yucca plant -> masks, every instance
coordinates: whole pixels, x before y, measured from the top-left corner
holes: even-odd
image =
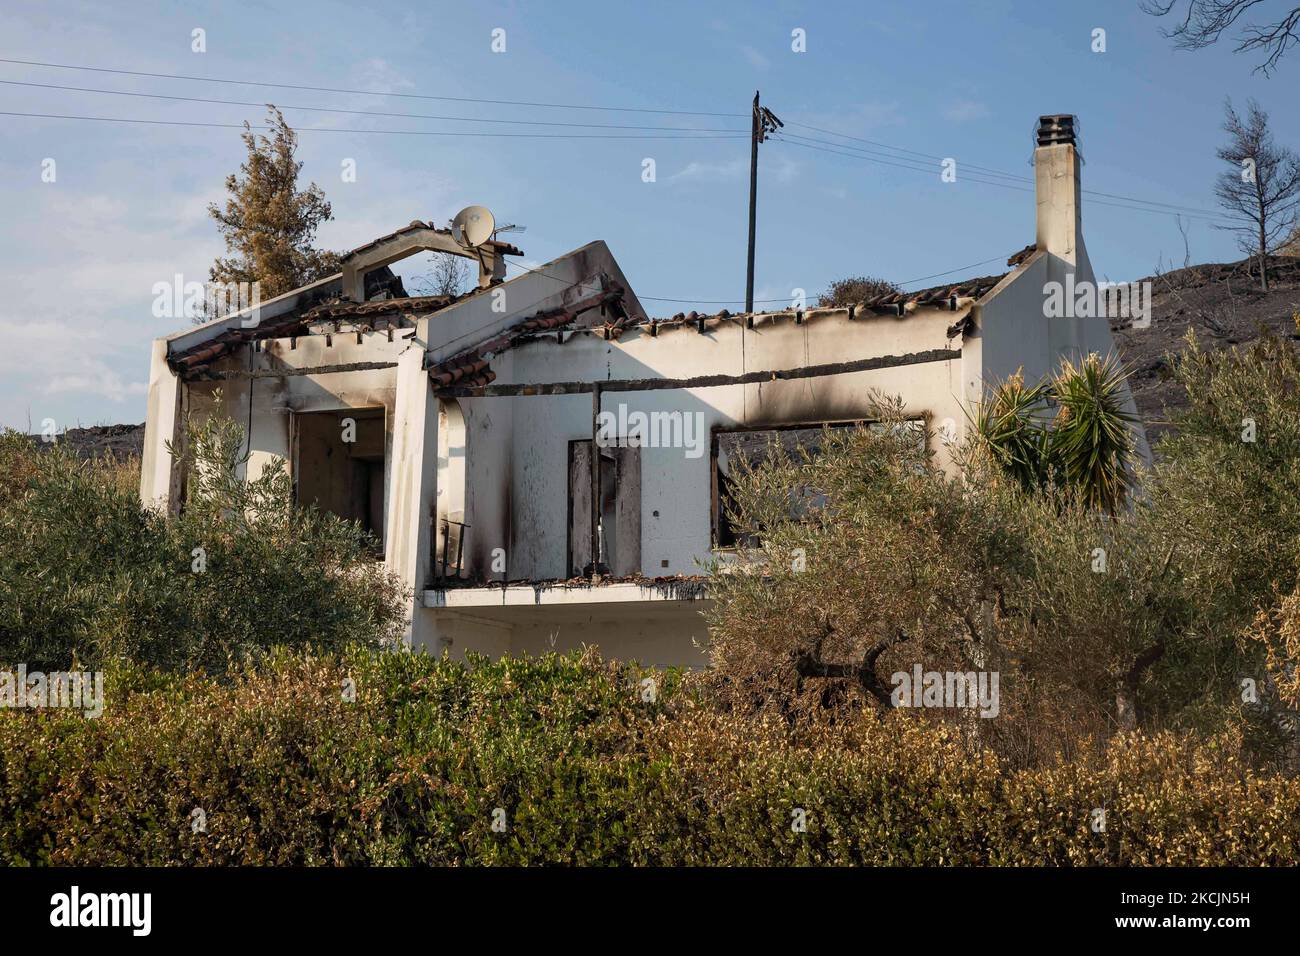
[[[1124,409],[1125,369],[1113,354],[1103,359],[1095,353],[1091,353],[1076,364],[1065,358],[1052,381],[1050,390],[1059,410],[1049,432],[1054,461],[1065,484],[1078,490],[1090,506],[1113,514],[1124,502],[1133,479],[1135,444],[1132,430],[1137,418]]]
[[[1137,418],[1123,408],[1125,369],[1114,355],[1103,358],[1093,352],[1077,362],[1065,358],[1051,379],[1027,386],[1021,371],[993,387],[989,398],[970,416],[977,445],[1000,469],[1027,491],[1036,491],[1053,484],[1075,491],[1091,507],[1113,514],[1123,505],[1133,481],[1136,445],[1132,429]]]
[[[1045,485],[1050,472],[1048,432],[1044,427],[1044,410],[1049,402],[1048,385],[1045,381],[1028,387],[1020,371],[994,386],[988,400],[977,407],[971,423],[984,451],[1013,479],[1026,491],[1034,491]]]

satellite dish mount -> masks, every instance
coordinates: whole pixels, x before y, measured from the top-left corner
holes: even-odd
[[[504,278],[504,261],[493,241],[496,229],[495,218],[489,209],[480,205],[471,205],[461,210],[452,220],[451,227],[453,238],[466,250],[463,254],[479,260],[479,288],[486,288],[494,281],[499,281]]]
[[[452,233],[457,242],[473,249],[477,249],[492,238],[496,226],[493,214],[485,206],[473,205],[460,211],[452,221]]]

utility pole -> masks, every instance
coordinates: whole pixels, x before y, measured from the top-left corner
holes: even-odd
[[[760,91],[756,91],[753,104],[751,131],[751,161],[747,269],[745,311],[751,314],[753,309],[754,261],[755,255],[758,147],[760,142],[764,141],[767,133],[776,131],[784,125],[769,109],[760,106]]]

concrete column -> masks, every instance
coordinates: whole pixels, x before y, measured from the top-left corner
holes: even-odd
[[[439,404],[423,364],[424,348],[415,344],[399,356],[392,435],[391,476],[386,522],[386,562],[410,594],[410,617],[405,639],[409,646],[435,653],[439,651],[432,616],[424,611],[421,602],[423,591],[429,580],[431,546],[434,539],[431,519],[436,511],[436,492]]]
[[[181,476],[176,457],[167,447],[169,442],[179,452],[184,428],[183,401],[185,386],[167,363],[167,340],[158,339],[153,342],[147,404],[147,415],[142,457],[140,497],[145,507],[161,509],[173,515],[179,512]]]

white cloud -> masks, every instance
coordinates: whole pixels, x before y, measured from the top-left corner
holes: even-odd
[[[691,161],[685,167],[668,178],[668,182],[691,181],[724,181],[738,179],[747,174],[749,165],[748,159],[737,159],[719,163]]]
[[[0,318],[0,335],[10,346],[0,352],[0,370],[8,381],[25,383],[27,394],[37,393],[48,396],[74,392],[119,403],[130,397],[147,393],[147,382],[128,382],[107,360],[121,355],[121,348],[114,343],[114,337],[97,328],[83,329],[69,320],[33,320],[24,321]]]
[[[668,178],[668,183],[687,182],[726,182],[748,179],[750,163],[748,157],[716,163],[693,161]],[[760,176],[763,181],[786,184],[798,177],[799,165],[787,156],[769,152],[760,158]]]
[[[379,93],[410,89],[415,87],[414,83],[399,73],[397,69],[385,59],[376,57],[365,60],[357,64],[351,71],[352,83],[371,92]]]
[[[895,100],[874,100],[855,104],[833,113],[812,113],[800,118],[803,123],[843,135],[854,136],[870,135],[877,128],[903,125],[905,121],[901,105]],[[795,130],[813,136],[821,135],[807,130]]]
[[[120,404],[129,396],[145,395],[148,389],[147,382],[124,383],[120,375],[100,363],[91,362],[92,367],[81,373],[59,375],[48,382],[44,389],[44,393],[52,395],[67,392],[99,396]]]
[[[954,122],[967,122],[988,117],[990,112],[986,104],[982,102],[967,100],[957,100],[943,111],[943,116],[947,119]]]
[[[149,322],[153,283],[172,280],[176,273],[184,274],[185,281],[207,281],[207,267],[223,247],[214,231],[194,236],[196,218],[206,206],[206,197],[177,195],[171,202],[130,204],[116,197],[70,192],[47,195],[40,206],[42,229],[29,235],[29,243],[16,254],[27,260],[22,266],[25,282],[13,289],[8,307],[17,311],[47,316],[52,308],[67,310],[81,337],[96,324],[102,326],[113,310],[131,310],[141,320],[134,323],[136,329]]]
[[[760,70],[767,70],[770,65],[770,61],[755,49],[748,45],[740,45],[740,51],[753,68]]]

